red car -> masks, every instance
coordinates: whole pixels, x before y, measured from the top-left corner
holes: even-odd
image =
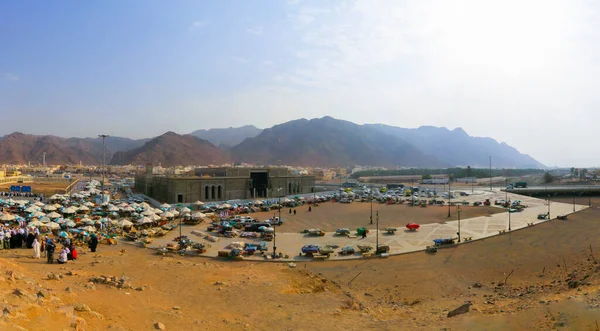
[[[416,231],[419,227],[420,229],[420,225],[419,225],[415,223],[410,223],[406,225],[406,229],[407,228],[411,231]]]

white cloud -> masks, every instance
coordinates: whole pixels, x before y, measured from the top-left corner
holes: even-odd
[[[262,35],[263,33],[263,28],[261,27],[254,27],[250,28],[247,28],[246,31],[247,32],[251,34],[258,35]]]
[[[249,59],[242,57],[235,56],[231,58],[232,60],[233,61],[239,64],[243,64],[251,62],[250,61]]]
[[[20,80],[20,76],[16,74],[12,73],[4,73],[3,76],[4,79],[10,81],[16,81]]]
[[[586,159],[582,156],[588,153],[592,143],[573,144],[566,136],[580,137],[582,141],[600,140],[600,135],[589,118],[595,118],[594,110],[600,99],[595,90],[595,79],[600,71],[600,28],[596,16],[599,11],[594,2],[546,0],[489,2],[476,0],[436,1],[357,0],[335,2],[329,6],[320,1],[316,7],[303,3],[290,6],[288,14],[289,23],[301,37],[286,45],[293,58],[283,60],[269,85],[248,88],[238,93],[226,107],[234,111],[246,111],[256,109],[281,110],[277,116],[266,116],[275,123],[300,117],[319,117],[325,114],[358,122],[380,122],[406,127],[429,125],[464,128],[470,135],[492,137],[508,143],[548,164],[566,164]]]
[[[267,60],[266,60],[262,62],[263,65],[268,66],[274,66],[275,64],[275,62]]]
[[[209,23],[205,20],[197,20],[193,22],[192,22],[190,26],[190,28],[195,29],[200,29],[206,26]]]

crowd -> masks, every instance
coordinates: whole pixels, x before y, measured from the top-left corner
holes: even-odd
[[[39,259],[43,256],[47,258],[47,263],[52,264],[55,262],[55,254],[60,245],[56,261],[60,265],[77,259],[78,255],[77,249],[73,241],[68,237],[50,238],[47,236],[42,237],[38,229],[24,226],[16,226],[12,227],[0,225],[0,250],[15,249],[19,249],[24,248],[33,250],[33,259]],[[91,234],[87,244],[91,251],[95,253],[99,240],[95,234]]]
[[[20,192],[0,191],[0,197],[28,197],[41,198],[43,201],[43,194],[40,194],[28,192]]]

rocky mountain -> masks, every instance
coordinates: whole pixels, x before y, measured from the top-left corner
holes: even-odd
[[[164,165],[203,165],[233,161],[257,164],[282,164],[306,166],[339,166],[368,165],[416,167],[437,167],[458,166],[487,167],[491,155],[493,167],[518,168],[546,168],[540,162],[510,146],[490,138],[472,137],[460,128],[452,130],[437,127],[425,126],[415,129],[408,129],[380,124],[369,124],[361,125],[328,117],[314,119],[301,119],[279,124],[263,131],[251,125],[237,128],[202,130],[195,131],[193,135],[180,135],[170,132],[152,139],[132,139],[120,137],[110,137],[106,139],[106,160],[114,164],[158,162]],[[48,164],[67,164],[71,163],[102,164],[102,138],[64,138],[53,136],[36,136],[17,132],[0,138],[0,163],[41,163],[43,151]]]
[[[0,141],[0,164],[25,164],[30,162],[33,164],[41,164],[43,161],[43,153],[46,153],[46,164],[75,164],[81,162],[85,164],[97,164],[101,163],[102,149],[94,144],[78,138],[63,138],[49,135],[41,136],[25,134],[16,132],[3,137]]]
[[[191,165],[199,165],[220,164],[225,163],[230,161],[228,153],[207,141],[191,135],[179,135],[173,132],[168,132],[164,134],[148,141],[141,146],[127,151],[121,151],[114,154],[110,163],[117,165],[132,164],[161,163],[162,166]]]
[[[253,138],[260,134],[263,131],[252,125],[248,125],[236,128],[231,127],[229,128],[223,128],[203,130],[196,130],[190,134],[194,136],[208,141],[217,146],[224,147],[232,147],[242,142],[247,138]]]
[[[247,139],[231,149],[231,154],[235,162],[244,162],[260,164],[284,164],[310,166],[348,166],[352,165],[423,166],[443,166],[444,164],[435,158],[424,154],[412,145],[394,136],[384,133],[377,129],[327,117],[317,119],[300,119],[281,124],[265,130],[256,137]]]
[[[492,159],[492,166],[502,168],[545,168],[545,166],[530,156],[521,153],[516,149],[504,143],[500,143],[491,138],[475,137],[470,136],[461,128],[450,130],[446,128],[424,126],[414,129],[408,129],[380,124],[366,125],[376,129],[399,138],[413,145],[422,152],[454,166],[488,167],[490,155]]]
[[[112,136],[105,139],[105,145],[107,154],[107,159],[111,159],[108,156],[113,154],[120,151],[127,151],[139,147],[143,145],[150,140],[149,138],[143,139],[133,139],[121,137]],[[102,138],[99,137],[95,138],[82,138],[85,140],[93,143],[102,146]]]

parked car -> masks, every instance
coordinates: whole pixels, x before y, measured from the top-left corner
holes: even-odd
[[[269,219],[264,222],[267,223],[274,225],[282,225],[285,221],[285,219],[280,219],[279,217],[276,217]]]
[[[246,225],[244,231],[249,232],[260,232],[260,228],[264,226],[265,227],[271,227],[271,224],[267,223],[252,223],[254,224],[250,224]]]

